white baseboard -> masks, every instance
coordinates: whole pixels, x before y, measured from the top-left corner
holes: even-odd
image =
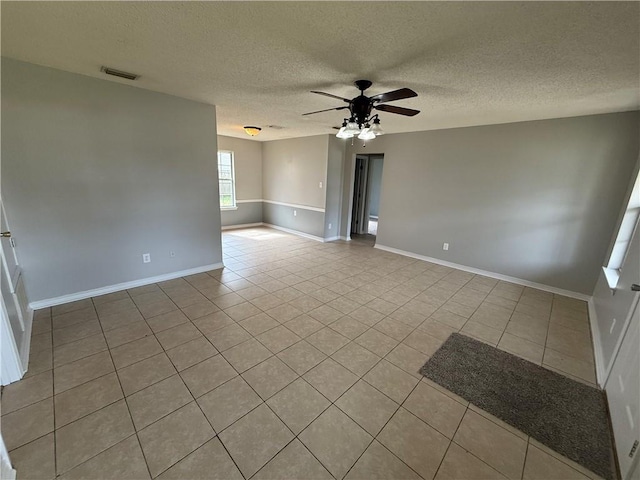
[[[349,236],[340,236],[339,238],[342,240],[347,241],[351,241],[351,237]]]
[[[320,242],[324,242],[325,240],[323,237],[316,236],[299,231],[283,227],[267,223],[263,223],[264,226],[274,229],[282,231],[302,237],[314,240]]]
[[[223,226],[221,228],[222,231],[231,230],[237,229],[252,228],[263,226],[265,225],[265,224],[261,222],[256,222],[258,223],[239,224]]]
[[[594,356],[596,375],[596,383],[602,388],[604,388],[608,373],[604,361],[601,345],[601,337],[597,320],[597,316],[593,297],[591,297],[588,302],[588,311]]]
[[[224,267],[223,263],[217,263],[161,275],[117,284],[94,289],[42,300],[30,302],[29,306],[32,310],[36,310],[102,295],[146,285],[157,283],[185,276],[192,275],[222,268]]]
[[[335,236],[331,237],[328,237],[324,238],[323,242],[330,242],[338,240],[342,237],[339,236]]]
[[[484,276],[508,282],[541,290],[560,295],[585,301],[589,301],[592,297],[588,295],[538,283],[476,268],[458,264],[431,257],[426,256],[390,247],[384,245],[376,244],[374,248],[433,263]]]

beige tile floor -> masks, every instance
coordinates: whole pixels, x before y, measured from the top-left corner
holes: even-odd
[[[417,370],[452,332],[459,331],[584,382],[595,382],[586,303],[346,242],[322,244],[265,228],[225,232],[223,236],[226,268],[63,305],[36,312],[29,370],[26,378],[5,388],[2,395],[2,432],[20,479],[141,479],[145,478],[178,479],[342,479],[577,479],[598,477],[419,375]]]

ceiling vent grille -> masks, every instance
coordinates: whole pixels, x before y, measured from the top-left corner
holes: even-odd
[[[101,71],[108,75],[116,76],[122,78],[129,80],[135,80],[139,78],[139,75],[119,70],[104,66],[102,66]]]

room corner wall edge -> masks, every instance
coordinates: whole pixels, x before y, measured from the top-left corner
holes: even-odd
[[[588,295],[526,280],[480,269],[438,259],[390,247],[383,245],[376,244],[374,248],[433,263],[453,268],[471,273],[477,274],[500,280],[549,292],[588,302],[592,297]]]
[[[174,279],[181,277],[223,268],[223,262],[217,263],[170,273],[112,285],[47,299],[31,302],[29,303],[29,307],[34,311],[40,309],[107,294],[123,290],[151,284]]]

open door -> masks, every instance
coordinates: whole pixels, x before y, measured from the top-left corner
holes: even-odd
[[[9,224],[3,204],[0,201],[0,292],[0,385],[6,385],[21,379],[27,369],[28,364],[30,340],[32,321],[32,312],[29,307],[14,241],[10,234]]]
[[[355,161],[354,178],[350,233],[353,235],[360,235],[374,241],[377,234],[378,226],[378,211],[380,200],[383,160],[384,156],[381,154],[370,154],[368,155],[357,155]]]
[[[354,191],[351,230],[351,234],[366,234],[368,227],[368,189],[369,167],[369,160],[367,155],[357,155],[354,176]]]
[[[640,306],[636,305],[629,327],[615,361],[606,388],[620,469],[623,480],[631,479],[632,468],[638,461],[640,446],[640,325]]]
[[[621,474],[622,480],[635,479],[640,475],[638,465],[640,454],[640,268],[640,223],[637,223],[620,271],[620,276],[615,293],[615,297],[629,313],[625,322],[626,328],[620,347],[613,361],[611,369],[605,385]]]

